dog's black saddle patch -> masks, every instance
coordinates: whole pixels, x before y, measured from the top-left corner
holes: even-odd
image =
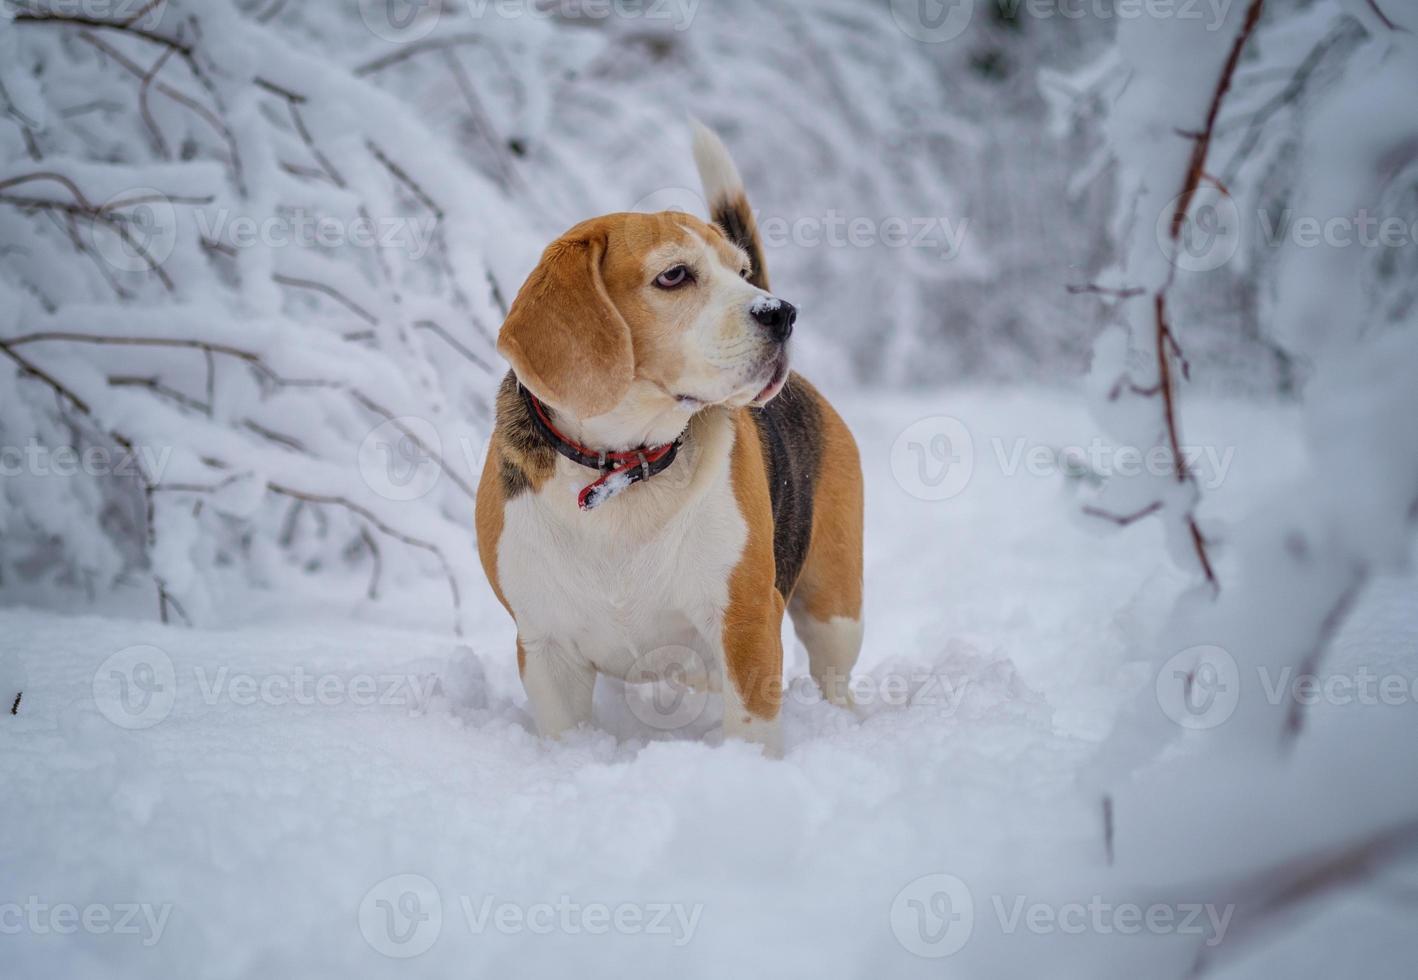
[[[777,397],[765,407],[750,410],[760,435],[769,481],[773,516],[775,571],[775,585],[785,599],[791,595],[806,559],[812,533],[814,493],[819,476],[822,451],[821,411],[817,403],[796,374],[792,374]]]

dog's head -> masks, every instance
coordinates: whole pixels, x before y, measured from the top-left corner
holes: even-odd
[[[551,244],[522,287],[502,327],[497,345],[525,386],[554,409],[580,422],[607,416],[614,421],[615,435],[632,444],[659,436],[707,404],[739,406],[765,403],[777,394],[787,376],[787,342],[796,314],[794,307],[746,281],[750,258],[716,227],[682,212],[612,214],[581,223]]]

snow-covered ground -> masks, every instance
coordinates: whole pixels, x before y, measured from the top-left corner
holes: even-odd
[[[1152,678],[1137,669],[1151,628],[1189,582],[1170,567],[1153,521],[1101,539],[1079,520],[1073,489],[1042,448],[1083,447],[1093,429],[1080,395],[967,390],[931,398],[885,395],[838,398],[861,443],[868,482],[867,634],[856,717],[815,700],[800,647],[790,646],[785,759],[773,762],[743,744],[716,745],[716,700],[672,704],[687,725],[665,730],[650,691],[600,685],[597,728],[549,745],[529,732],[507,618],[484,589],[470,597],[479,629],[460,643],[441,633],[383,628],[339,607],[318,615],[298,605],[226,612],[229,630],[194,630],[128,619],[0,610],[8,671],[22,664],[24,700],[0,727],[0,973],[7,977],[760,976],[1164,977],[1186,975],[1202,950],[1216,976],[1406,976],[1418,947],[1409,923],[1414,880],[1357,885],[1277,929],[1226,942],[1231,913],[1157,879],[1124,848],[1108,866],[1098,797],[1078,779],[1123,703]],[[1301,459],[1277,408],[1194,402],[1187,433],[1218,465],[1200,467],[1208,521],[1223,522],[1284,481]],[[1363,665],[1411,678],[1418,672],[1418,611],[1411,582],[1381,581],[1357,611],[1327,665]],[[1414,703],[1315,707],[1314,738],[1344,727],[1353,712],[1392,712],[1414,734]],[[1235,804],[1234,825],[1244,838],[1245,808]]]

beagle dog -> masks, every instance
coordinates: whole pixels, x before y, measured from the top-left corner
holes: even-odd
[[[494,592],[516,622],[518,667],[538,729],[549,737],[590,720],[597,673],[637,681],[670,671],[693,686],[724,693],[724,733],[781,752],[782,618],[786,609],[810,657],[810,672],[829,702],[850,705],[849,679],[861,645],[863,489],[858,450],[846,424],[810,383],[788,369],[788,345],[797,310],[770,293],[758,230],[735,165],[717,136],[695,123],[694,150],[713,224],[681,212],[610,214],[577,224],[549,246],[521,288],[501,329],[497,347],[512,366],[497,395],[495,426],[476,498],[476,531],[481,562]]]

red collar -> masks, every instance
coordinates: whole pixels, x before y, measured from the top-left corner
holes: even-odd
[[[519,384],[519,390],[529,409],[534,428],[560,454],[578,464],[599,471],[602,475],[578,493],[578,506],[583,510],[591,510],[635,483],[648,479],[667,468],[674,461],[683,439],[683,435],[672,442],[652,447],[644,446],[628,451],[594,451],[566,437],[553,425],[542,403],[527,389]]]

